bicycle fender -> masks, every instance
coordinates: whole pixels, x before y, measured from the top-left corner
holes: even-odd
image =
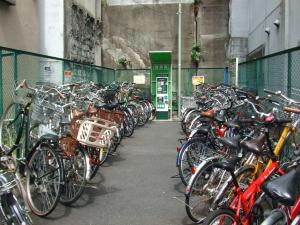
[[[177,168],[180,164],[180,162],[182,158],[183,153],[186,147],[192,142],[196,142],[196,141],[201,139],[198,138],[194,138],[196,139],[191,139],[184,143],[181,147],[181,149],[177,155],[176,164]]]
[[[203,167],[212,163],[216,162],[220,160],[220,156],[213,156],[211,157],[210,157],[204,160],[197,166],[196,171],[191,177],[186,188],[185,192],[186,196],[189,192],[194,180],[197,176],[200,171],[201,171]]]

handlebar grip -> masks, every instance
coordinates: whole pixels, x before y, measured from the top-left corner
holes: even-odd
[[[64,96],[61,92],[57,91],[58,95],[63,99],[67,98],[65,96],[65,94]]]
[[[300,114],[300,109],[296,108],[286,107],[285,106],[283,110],[287,112],[298,114]]]
[[[264,89],[264,92],[269,93],[267,94],[277,95],[276,92],[266,89]]]

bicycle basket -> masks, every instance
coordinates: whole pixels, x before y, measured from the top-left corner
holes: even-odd
[[[108,147],[114,134],[115,134],[116,130],[115,124],[108,121],[96,118],[87,118],[83,120],[77,120],[76,123],[76,130],[78,126],[77,136],[76,139],[81,143],[85,145],[96,147]]]
[[[119,111],[111,111],[100,109],[99,109],[96,114],[97,117],[99,118],[113,122],[114,122],[118,125],[120,126],[123,122],[124,120],[124,116],[125,114],[123,112]]]

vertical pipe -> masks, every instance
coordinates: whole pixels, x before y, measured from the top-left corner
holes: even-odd
[[[182,9],[181,0],[180,1],[178,8],[178,117],[180,117],[181,105],[181,27],[182,27],[181,23]]]
[[[291,74],[292,58],[291,52],[289,52],[288,55],[288,76],[287,93],[288,97],[291,97],[292,93],[290,92],[292,92],[291,89],[292,84],[291,79],[291,75],[293,74]]]
[[[14,60],[14,84],[17,85],[18,79],[18,60],[17,58],[18,56],[16,51],[15,50],[13,54]],[[17,93],[14,89],[14,95],[17,95]]]
[[[3,63],[2,58],[2,49],[0,49],[0,90],[1,88],[0,93],[0,116],[2,116],[3,112],[3,82],[2,78],[3,78],[2,70],[3,66],[2,68]]]
[[[236,74],[234,75],[236,75],[235,79],[236,77],[235,82],[235,86],[238,87],[239,86],[238,82],[239,76],[239,68],[238,63],[239,65],[239,60],[240,59],[236,58]]]

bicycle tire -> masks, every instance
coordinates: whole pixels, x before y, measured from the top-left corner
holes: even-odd
[[[217,218],[221,216],[223,217],[227,217],[229,219],[228,223],[225,222],[228,222],[223,220],[226,218],[221,218],[222,220],[222,224],[233,224],[235,221],[235,216],[234,211],[230,209],[225,208],[223,209],[219,209],[214,211],[209,214],[208,215],[205,220],[203,224],[204,225],[208,225],[215,224],[212,222],[215,222]],[[237,224],[240,224],[239,221],[237,221]],[[233,222],[230,223],[230,221],[231,221]]]
[[[228,191],[232,189],[234,186],[232,179],[228,181],[231,177],[230,177],[228,172],[224,170],[216,169],[219,171],[214,171],[214,163],[216,162],[211,161],[206,164],[201,170],[199,170],[191,184],[189,188],[188,193],[186,193],[186,210],[187,214],[192,221],[197,222],[203,222],[207,214],[210,210],[214,210],[221,206],[222,207],[228,205],[224,205],[228,201],[233,198],[225,198],[228,193],[226,190]],[[237,180],[243,177],[247,178],[254,173],[255,169],[254,167],[245,167],[245,169],[240,171],[236,174]],[[216,204],[219,203],[215,199],[216,196],[218,196],[219,192],[226,183],[228,180],[227,189],[219,196],[223,201],[223,205]],[[203,186],[207,189],[203,189],[202,187],[197,186],[198,182],[198,177],[203,176],[208,179],[202,182]],[[195,206],[191,206],[194,196],[196,199],[195,203],[201,202],[204,207],[200,208],[196,208]],[[222,176],[221,178],[217,176],[212,181],[212,173],[218,173],[217,175]],[[218,186],[208,186],[211,184],[215,184]],[[244,180],[239,182],[240,184],[245,182]],[[201,214],[196,214],[197,210]],[[202,190],[203,194],[200,195]],[[193,192],[195,194],[193,197]],[[197,192],[199,194],[197,197]],[[228,179],[225,177],[229,177]],[[206,195],[204,194],[209,193]]]
[[[187,168],[184,168],[183,162],[185,162],[184,157],[187,156],[188,158],[187,160],[189,160],[188,154],[188,151],[191,151],[189,147],[194,144],[204,144],[202,143],[203,139],[201,138],[194,138],[185,143],[184,145],[179,153],[178,164],[178,169],[179,175],[183,184],[186,186],[187,186],[189,180],[192,174],[191,169],[192,168],[185,169]],[[187,161],[189,167],[194,166],[194,162],[190,161]],[[188,174],[184,173],[187,172]],[[200,162],[196,163],[199,164],[199,163]]]
[[[80,146],[81,145],[77,145],[75,150],[74,148],[74,155],[72,158],[63,160],[65,168],[64,167],[65,176],[65,180],[59,201],[63,204],[66,205],[70,205],[77,201],[79,199],[83,192],[86,184],[86,179],[87,168],[85,154]],[[76,182],[79,176],[79,178],[80,179],[81,178],[78,183]],[[77,171],[82,171],[81,174],[77,174],[80,173]],[[72,190],[76,191],[72,193],[71,192]],[[75,157],[75,156],[80,156],[76,158]]]
[[[26,169],[26,188],[28,200],[28,204],[33,213],[39,216],[46,216],[50,214],[55,208],[59,200],[63,185],[64,179],[64,172],[62,160],[58,153],[58,150],[54,150],[50,145],[44,144],[34,150],[29,157],[28,162]],[[40,181],[36,178],[41,170],[45,170],[45,168],[40,168],[42,167],[33,160],[41,161],[38,157],[41,157],[45,164],[44,166],[48,163],[50,168],[49,172],[48,172],[43,175],[39,178],[46,178],[49,174],[55,179],[54,184],[50,191],[47,188],[45,192],[45,187],[38,187],[43,194],[43,192],[47,194],[54,192],[54,199],[52,196],[52,203],[45,209],[41,209],[41,207],[44,207],[45,202],[41,203],[44,206],[37,205],[39,197],[43,198],[43,196],[37,196],[38,192],[36,189],[32,190],[31,183],[34,183],[34,185],[38,185]],[[35,179],[38,181],[34,182],[34,180]],[[49,196],[46,197],[49,199]],[[57,173],[54,172],[57,171]],[[49,184],[49,182],[46,183]]]
[[[17,200],[17,198],[11,193],[10,193],[3,195],[1,198],[1,203],[3,211],[4,212],[6,217],[9,215],[10,220],[8,224],[13,224],[17,225],[17,224],[21,225],[25,224],[28,225],[32,225],[32,221],[30,217],[26,211],[22,207]]]
[[[21,120],[22,118],[20,117],[16,118],[16,115],[19,110],[23,105],[19,103],[13,102],[8,105],[1,118],[0,123],[0,145],[5,148],[7,149],[11,149],[13,145],[15,145],[19,131],[17,128],[19,128],[22,122]]]
[[[286,224],[286,219],[284,213],[280,210],[274,210],[261,224],[262,225],[271,225]]]

